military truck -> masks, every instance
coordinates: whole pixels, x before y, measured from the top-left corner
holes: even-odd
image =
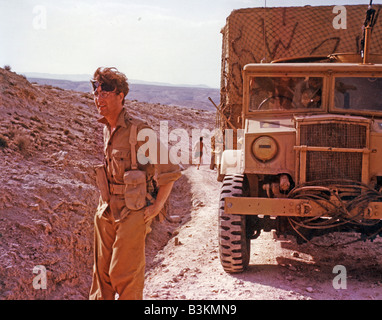
[[[224,142],[217,162],[218,180],[222,182],[219,210],[219,237],[220,259],[224,270],[229,273],[242,272],[249,264],[251,240],[258,238],[262,231],[267,232],[274,230],[277,236],[294,235],[299,243],[333,232],[358,232],[361,240],[372,240],[382,233],[382,57],[382,28],[375,23],[382,6],[357,6],[335,7],[321,6],[316,7],[260,8],[243,9],[232,12],[222,30],[223,40],[221,98],[216,120]],[[337,28],[340,14],[346,28]],[[227,143],[227,136],[234,136],[234,143]]]

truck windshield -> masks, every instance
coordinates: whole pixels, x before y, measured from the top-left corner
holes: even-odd
[[[249,111],[282,110],[311,109],[317,109],[321,107],[321,103],[323,82],[323,77],[266,77],[260,76],[258,77],[251,77],[250,82],[250,94]]]
[[[382,78],[360,77],[341,77],[335,79],[335,107],[339,109],[361,111],[363,110],[368,111],[382,111]]]

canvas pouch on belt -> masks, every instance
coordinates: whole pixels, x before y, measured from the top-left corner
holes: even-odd
[[[138,170],[137,160],[135,147],[137,143],[137,125],[132,124],[130,133],[130,137],[129,141],[131,146],[131,170],[124,172],[124,192],[125,204],[128,209],[133,210],[138,210],[143,208],[146,204],[147,191],[146,172],[144,171]]]

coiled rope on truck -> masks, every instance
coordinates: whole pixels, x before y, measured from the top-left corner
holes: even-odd
[[[320,230],[335,228],[345,225],[363,227],[370,227],[377,226],[382,222],[379,220],[365,220],[363,216],[368,207],[370,202],[382,202],[382,193],[366,185],[356,181],[346,180],[339,182],[335,180],[322,180],[307,183],[297,186],[288,194],[288,198],[308,200],[312,201],[316,203],[325,210],[324,214],[312,217],[299,219],[294,217],[288,217],[288,221],[293,229],[302,239],[315,245],[322,246],[315,243],[310,240],[299,231],[300,228]],[[339,244],[332,244],[324,247],[329,247],[337,245],[345,245],[356,242],[374,239],[378,234],[382,234],[382,227],[371,234],[356,240]]]

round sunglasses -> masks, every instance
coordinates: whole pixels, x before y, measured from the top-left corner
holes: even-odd
[[[97,92],[98,87],[101,87],[101,91],[107,92],[111,92],[115,90],[115,86],[112,85],[107,83],[102,83],[96,80],[91,80],[92,88],[93,86],[93,91],[94,93]]]

